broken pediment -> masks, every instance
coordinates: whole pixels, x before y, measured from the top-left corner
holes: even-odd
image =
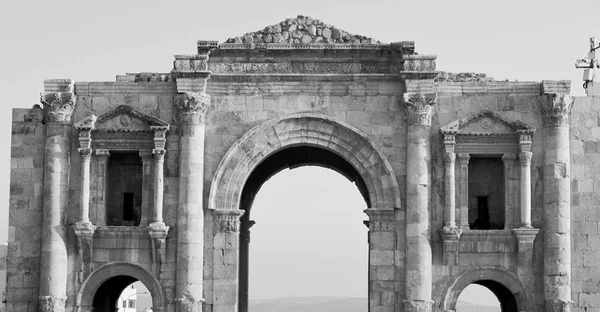
[[[441,128],[442,133],[447,134],[472,135],[507,135],[519,133],[523,133],[530,134],[534,133],[536,129],[532,126],[522,121],[518,120],[511,121],[490,110],[484,110],[480,112],[462,119],[456,120]]]
[[[170,127],[168,123],[158,118],[142,113],[127,105],[121,105],[116,108],[97,117],[93,115],[85,118],[75,125],[79,130],[87,129],[92,130],[109,131],[132,132],[137,132],[146,131],[151,132],[157,129],[162,129],[166,130]]]
[[[261,30],[245,34],[245,35],[228,39],[225,43],[266,44],[296,43],[307,44],[316,44],[320,43],[327,44],[382,44],[378,41],[364,36],[355,35],[318,20],[311,17],[299,15],[295,18],[289,18],[284,21],[277,24],[268,26]]]

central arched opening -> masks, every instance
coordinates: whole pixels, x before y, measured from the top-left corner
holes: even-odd
[[[517,312],[519,311],[515,297],[509,289],[500,283],[492,280],[478,280],[466,287],[460,294],[456,303],[456,312],[463,312],[487,311],[491,312]]]
[[[120,275],[108,279],[98,288],[93,298],[93,311],[98,312],[125,312],[152,311],[152,298],[150,292],[145,285],[133,277],[125,275]]]
[[[370,204],[369,193],[364,181],[356,169],[343,158],[327,149],[310,146],[293,146],[281,150],[264,159],[252,172],[244,185],[239,208],[246,211],[241,219],[240,238],[239,293],[239,311],[257,312],[266,301],[261,299],[287,297],[287,300],[271,303],[295,305],[299,297],[303,298],[301,304],[325,304],[329,301],[336,301],[337,306],[347,304],[363,311],[367,308],[368,286],[368,254],[367,229],[362,222],[368,217],[363,212]],[[256,221],[257,225],[252,230],[252,245],[250,245],[250,229]],[[296,170],[283,170],[301,168]]]

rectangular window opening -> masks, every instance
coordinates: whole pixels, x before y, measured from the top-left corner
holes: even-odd
[[[468,220],[470,229],[486,230],[503,229],[505,221],[505,198],[504,165],[500,157],[501,156],[482,155],[471,157],[468,167]]]

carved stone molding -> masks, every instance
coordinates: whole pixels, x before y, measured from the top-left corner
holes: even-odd
[[[557,126],[569,126],[569,115],[572,105],[573,101],[573,97],[567,94],[552,93],[550,94],[544,94],[544,97],[541,103],[541,108],[543,116],[543,122],[544,126],[548,127]]]
[[[83,282],[87,276],[93,269],[93,235],[97,227],[90,222],[79,221],[71,225],[76,236],[77,240],[77,250],[78,250],[80,266],[79,271],[79,282]]]
[[[404,300],[403,302],[405,306],[405,312],[431,312],[432,310],[433,301],[431,300]]]
[[[520,162],[521,166],[529,166],[531,163],[532,156],[532,152],[523,152],[519,153]]]
[[[547,300],[545,301],[546,307],[545,311],[550,312],[569,312],[571,311],[571,307],[574,303],[572,301],[552,300]]]
[[[148,226],[148,230],[151,241],[151,247],[153,266],[153,270],[157,278],[159,278],[162,271],[162,265],[166,260],[166,239],[169,231],[169,227],[162,222],[153,222]]]
[[[91,131],[94,130],[96,121],[98,119],[93,115],[88,118],[86,118],[79,122],[74,125],[79,131],[78,139],[81,148],[87,148],[87,149],[91,148],[92,139],[91,136]]]
[[[39,299],[39,311],[44,312],[64,312],[65,310],[66,301],[66,297],[44,296],[40,296]]]
[[[191,92],[185,92],[178,95],[175,102],[179,113],[178,116],[179,122],[183,124],[204,124],[211,104],[211,96],[203,92],[199,93]]]
[[[408,125],[418,125],[431,126],[431,121],[434,110],[432,106],[436,104],[437,94],[406,93],[404,95],[404,101],[407,107],[408,115]]]
[[[100,156],[110,156],[110,150],[106,149],[96,149],[94,150],[95,154],[95,155]]]
[[[154,148],[158,150],[163,150],[165,149],[166,141],[166,133],[169,129],[169,126],[152,126],[150,127],[154,132],[154,140],[153,138],[154,144]]]
[[[213,212],[213,217],[215,224],[215,229],[219,232],[225,232],[238,233],[240,229],[240,217],[244,214],[245,210],[234,210],[218,209],[214,209]]]
[[[518,245],[518,253],[527,252],[533,252],[533,244],[536,237],[540,229],[530,228],[516,228],[512,230],[517,239]]]
[[[403,58],[404,58],[403,69],[405,71],[435,71],[436,67],[436,60],[435,62],[436,56],[434,55],[404,55]]]
[[[70,122],[73,111],[76,104],[76,96],[72,93],[64,93],[56,92],[54,93],[50,93],[42,94],[40,100],[43,105],[45,118],[45,123],[52,124],[69,124]]]
[[[395,222],[394,210],[376,209],[370,208],[365,210],[365,213],[369,216],[369,220],[368,225],[369,227],[369,231],[396,231]]]
[[[189,296],[184,295],[182,298],[179,298],[175,299],[176,303],[177,303],[177,307],[176,311],[179,312],[202,312],[202,306],[205,301],[204,299],[199,299],[197,300]]]

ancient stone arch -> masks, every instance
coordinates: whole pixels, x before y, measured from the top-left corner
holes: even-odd
[[[501,302],[514,300],[519,311],[532,311],[533,307],[531,297],[524,285],[522,284],[517,275],[505,269],[497,267],[475,267],[464,271],[451,281],[441,294],[440,303],[440,311],[455,311],[457,300],[463,290],[468,286],[475,283],[488,288],[496,295]],[[508,290],[510,294],[506,293],[501,290]],[[505,298],[512,295],[513,298]]]
[[[77,311],[87,311],[93,306],[94,296],[103,283],[112,278],[120,276],[126,276],[131,277],[143,283],[150,293],[153,301],[153,311],[164,311],[166,308],[166,295],[159,281],[148,271],[135,264],[124,262],[111,262],[100,267],[91,273],[81,286],[76,298],[76,304],[79,310]]]
[[[270,155],[284,148],[299,145],[321,147],[337,154],[354,166],[365,182],[371,203],[367,203],[370,208],[385,209],[401,208],[399,189],[397,181],[391,166],[369,137],[356,128],[325,115],[309,113],[303,113],[270,120],[250,130],[232,146],[223,158],[212,182],[209,198],[209,209],[226,209],[233,210],[238,209],[245,181],[259,163]]]

